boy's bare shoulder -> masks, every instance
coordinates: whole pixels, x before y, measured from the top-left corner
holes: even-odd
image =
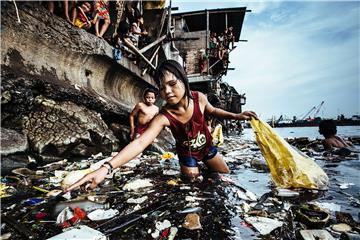
[[[147,106],[144,102],[138,102],[136,106],[140,107],[138,108],[143,108]]]

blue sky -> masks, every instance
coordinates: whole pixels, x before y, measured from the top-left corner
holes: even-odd
[[[334,118],[339,114],[343,114],[347,117],[360,113],[359,104],[360,86],[360,47],[360,2],[320,1],[283,1],[261,2],[219,1],[204,1],[200,2],[188,1],[172,1],[173,6],[179,7],[179,12],[218,8],[239,7],[246,7],[253,11],[246,14],[240,39],[245,39],[249,42],[239,42],[236,49],[230,55],[230,66],[236,69],[228,72],[224,80],[237,89],[241,93],[246,93],[247,101],[244,110],[255,110],[262,118],[266,119],[283,114],[289,117],[303,115],[314,106],[318,106],[321,101],[326,101],[317,116]]]

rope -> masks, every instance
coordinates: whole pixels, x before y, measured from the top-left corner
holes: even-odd
[[[15,8],[18,21],[18,23],[21,23],[18,10],[15,0],[13,0],[13,1]]]

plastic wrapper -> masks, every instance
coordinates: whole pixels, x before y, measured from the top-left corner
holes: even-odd
[[[325,172],[316,164],[314,160],[294,148],[281,137],[265,122],[252,118],[250,123],[255,133],[257,142],[264,157],[269,167],[273,181],[279,188],[297,188],[316,189],[323,190],[327,189],[329,180]]]
[[[213,143],[215,146],[219,146],[223,144],[224,143],[224,139],[222,130],[222,126],[221,124],[217,124],[212,134],[213,142]]]

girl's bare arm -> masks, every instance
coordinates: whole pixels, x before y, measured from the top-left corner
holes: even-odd
[[[239,113],[235,113],[229,112],[219,108],[213,107],[208,101],[205,95],[201,93],[199,93],[199,97],[200,105],[204,106],[204,113],[211,115],[211,116],[226,119],[245,120],[250,120],[251,117],[257,118],[257,116],[255,112],[251,111],[246,111]]]
[[[149,145],[151,144],[156,137],[161,131],[164,127],[170,125],[169,121],[161,113],[152,120],[149,127],[141,136],[130,143],[117,154],[109,162],[114,169],[121,166],[126,163],[133,159],[140,153]],[[90,188],[92,189],[94,188],[105,179],[108,171],[106,167],[103,166],[97,170],[85,176],[64,191],[70,191],[86,183],[90,183]]]
[[[161,114],[155,117],[151,122],[149,126],[146,130],[141,136],[130,143],[117,154],[113,159],[109,161],[111,165],[115,168],[121,166],[137,156],[139,154],[144,151],[145,148],[153,142],[155,138],[159,135],[161,131],[164,127],[169,125],[168,120]]]

